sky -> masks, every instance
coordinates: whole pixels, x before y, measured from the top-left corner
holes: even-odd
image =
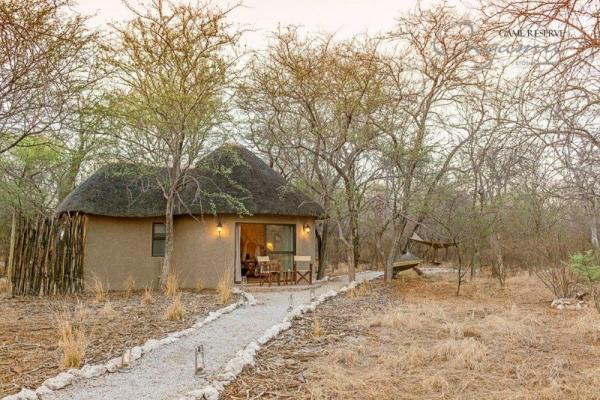
[[[233,12],[230,19],[245,29],[253,30],[245,35],[245,42],[249,47],[258,49],[264,46],[269,33],[277,29],[278,25],[300,25],[311,31],[335,33],[337,38],[343,39],[361,33],[367,32],[371,34],[388,31],[395,25],[395,19],[400,13],[414,8],[418,0],[256,0],[245,0],[242,6]],[[86,14],[95,14],[91,21],[94,26],[101,26],[110,21],[120,21],[128,19],[131,14],[121,0],[79,0],[76,9]],[[213,4],[225,7],[233,3],[229,0],[213,0]],[[140,0],[132,0],[131,4],[138,4]]]

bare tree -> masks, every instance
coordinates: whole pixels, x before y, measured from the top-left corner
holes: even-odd
[[[446,6],[437,6],[430,9],[418,8],[415,12],[401,17],[396,31],[392,32],[391,39],[398,44],[400,52],[385,63],[393,92],[389,95],[391,109],[387,114],[394,117],[380,126],[384,138],[381,143],[383,163],[388,177],[397,181],[390,185],[391,192],[390,207],[393,211],[389,225],[393,236],[392,244],[386,258],[386,277],[391,280],[391,267],[397,255],[406,251],[412,235],[427,214],[429,206],[429,197],[439,183],[443,181],[452,168],[453,159],[472,133],[468,130],[455,129],[450,123],[454,109],[460,101],[469,97],[463,93],[465,88],[481,86],[477,67],[486,62],[485,53],[472,50],[485,48],[485,32],[471,29],[465,31],[462,17]],[[469,22],[469,28],[475,26],[475,22]]]

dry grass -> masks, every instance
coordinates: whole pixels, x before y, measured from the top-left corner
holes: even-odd
[[[124,284],[126,295],[129,299],[134,292],[135,288],[135,281],[131,274],[129,275],[125,281]]]
[[[167,278],[167,280],[165,286],[165,293],[167,296],[174,297],[178,294],[179,290],[179,284],[177,275],[173,273],[170,273]]]
[[[152,293],[152,289],[148,287],[146,287],[143,292],[143,295],[141,300],[141,304],[146,305],[150,305],[154,303],[154,299]]]
[[[360,297],[368,296],[370,292],[370,285],[368,281],[366,281],[364,282],[358,286],[357,295]]]
[[[201,294],[205,287],[204,282],[201,278],[198,278],[196,282],[196,286],[195,287],[196,293]]]
[[[228,270],[223,273],[223,274],[219,280],[217,287],[217,293],[220,304],[225,304],[230,301],[232,294],[232,279],[231,272]]]
[[[115,317],[116,317],[117,313],[113,307],[113,306],[111,302],[107,300],[104,304],[103,308],[100,311],[101,315],[105,317],[111,319]]]
[[[58,332],[57,316],[65,314],[69,316],[61,319],[71,322],[73,337],[77,339],[77,329],[85,333],[85,354],[81,364],[99,364],[122,355],[125,349],[140,345],[150,338],[161,338],[172,332],[189,328],[195,322],[195,318],[187,318],[187,314],[198,318],[224,306],[218,304],[216,293],[206,291],[201,297],[190,291],[181,291],[180,295],[186,318],[180,321],[169,321],[164,319],[164,312],[174,300],[156,291],[152,292],[154,303],[151,307],[144,304],[144,290],[137,290],[128,299],[123,291],[109,292],[104,303],[97,303],[93,292],[89,291],[82,294],[41,297],[36,296],[0,297],[0,398],[16,393],[23,387],[39,387],[45,379],[56,375],[63,370],[63,349],[58,345],[63,333]],[[77,343],[68,339],[64,344]],[[106,314],[108,307],[113,311]]]
[[[600,318],[595,312],[593,305],[583,311],[559,311],[549,307],[553,296],[537,279],[523,274],[507,280],[507,288],[500,290],[493,280],[481,279],[466,283],[460,297],[455,297],[455,275],[429,278],[403,277],[389,285],[378,283],[369,285],[368,290],[357,286],[355,293],[337,297],[319,308],[319,318],[308,316],[310,323],[299,321],[287,332],[259,353],[256,372],[247,371],[233,383],[223,398],[253,398],[269,392],[269,398],[324,399],[569,399],[600,399],[597,389],[600,377],[596,360],[600,357]],[[315,341],[314,329],[317,323],[323,334]]]
[[[346,293],[346,296],[351,299],[356,299],[358,296],[357,291],[355,287],[351,287],[353,288],[348,289]]]
[[[97,277],[93,277],[91,284],[91,289],[94,294],[96,302],[98,303],[102,303],[106,301],[108,292],[105,286],[101,280]]]
[[[178,295],[173,296],[171,305],[167,309],[164,315],[164,319],[170,321],[179,321],[183,320],[184,314],[184,309],[183,305],[181,301],[181,294],[176,294]]]
[[[63,355],[63,367],[68,368],[75,368],[80,366],[84,358],[87,345],[86,335],[81,327],[73,327],[73,325],[68,314],[62,314],[57,318],[57,322],[60,338],[58,343]]]
[[[320,337],[324,335],[324,331],[322,327],[318,318],[315,318],[313,322],[312,332],[314,337]]]
[[[0,295],[5,294],[9,292],[10,286],[9,282],[7,278],[0,278]]]
[[[204,282],[201,277],[196,280],[196,293],[201,294],[204,289]]]

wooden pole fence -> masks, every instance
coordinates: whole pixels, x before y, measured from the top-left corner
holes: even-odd
[[[11,286],[13,295],[46,295],[74,293],[83,291],[83,267],[85,236],[85,217],[80,214],[65,214],[51,218],[39,217],[31,219],[20,216],[15,220],[14,240],[11,244],[11,258],[9,264]]]

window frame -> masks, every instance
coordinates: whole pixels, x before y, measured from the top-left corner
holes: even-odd
[[[151,257],[165,257],[166,235],[166,228],[165,223],[161,222],[152,222],[151,241]],[[162,249],[162,254],[157,254],[155,242],[162,241],[163,244]],[[155,228],[157,225],[161,225],[164,227],[165,233],[159,234],[155,233]]]

